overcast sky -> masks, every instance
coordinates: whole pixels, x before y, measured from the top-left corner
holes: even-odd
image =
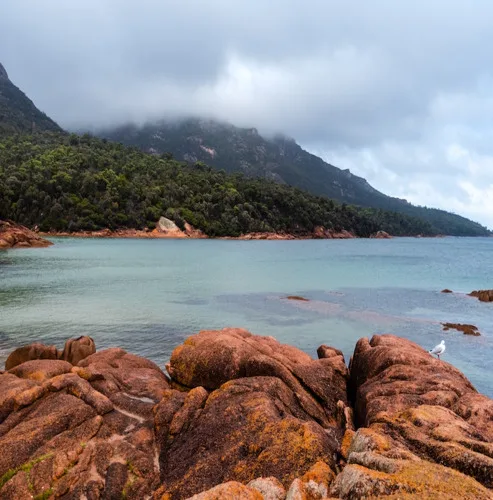
[[[438,207],[461,213],[493,228],[493,2],[489,0],[301,0],[0,0],[0,59],[12,79],[38,106],[65,128],[91,127],[187,114],[216,117],[240,126],[255,126],[262,132],[282,132],[295,138],[302,146],[340,167],[365,177],[377,189],[422,205]]]

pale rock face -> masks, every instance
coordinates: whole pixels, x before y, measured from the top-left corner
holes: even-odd
[[[264,500],[284,500],[286,497],[286,491],[283,486],[277,478],[273,477],[269,477],[267,478],[261,478],[255,479],[249,482],[247,486],[252,489],[256,490],[262,494]]]
[[[180,231],[177,225],[171,220],[161,216],[157,224],[157,229],[163,232],[176,231]]]

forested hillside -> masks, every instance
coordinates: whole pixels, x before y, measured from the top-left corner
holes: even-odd
[[[436,232],[444,234],[464,236],[480,236],[489,234],[486,228],[466,218],[441,210],[415,206],[401,199],[388,196],[373,188],[365,179],[327,163],[322,159],[304,150],[292,139],[281,136],[270,138],[263,137],[254,128],[240,128],[233,125],[212,120],[190,118],[182,120],[153,122],[142,126],[128,125],[100,132],[101,136],[124,144],[138,147],[144,151],[159,154],[170,152],[178,159],[191,162],[202,161],[211,166],[230,172],[242,172],[249,176],[269,179],[305,190],[313,194],[325,196],[346,203],[362,206],[394,211],[423,219],[431,224]]]
[[[270,181],[217,171],[201,163],[191,165],[162,156],[146,154],[135,148],[130,148],[86,135],[82,136],[45,133],[31,136],[17,135],[0,140],[0,218],[8,218],[31,227],[36,226],[43,230],[85,230],[153,227],[161,215],[172,218],[182,228],[185,221],[211,236],[237,236],[243,233],[268,231],[292,233],[299,236],[311,233],[317,225],[336,230],[346,229],[359,236],[368,236],[381,229],[395,235],[432,235],[437,232],[427,223],[419,219],[380,210],[362,209],[309,194],[298,189]]]

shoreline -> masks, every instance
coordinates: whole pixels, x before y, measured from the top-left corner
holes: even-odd
[[[448,235],[437,235],[433,236],[423,235],[390,236],[386,237],[368,236],[357,236],[351,233],[347,236],[337,233],[331,236],[299,235],[276,233],[249,233],[238,236],[218,236],[175,234],[155,233],[151,231],[137,230],[124,230],[122,231],[98,231],[86,232],[84,231],[71,233],[67,232],[41,232],[35,233],[44,238],[56,238],[107,239],[159,239],[192,240],[204,239],[208,240],[241,241],[294,241],[317,240],[348,240],[352,239],[359,240],[414,238],[415,239],[438,239],[450,237],[455,237]]]
[[[243,234],[239,236],[207,236],[199,230],[187,227],[185,231],[175,231],[163,232],[156,230],[122,229],[113,231],[108,229],[93,231],[80,231],[76,232],[58,231],[38,232],[37,234],[44,238],[90,238],[113,239],[195,239],[254,241],[264,240],[277,241],[329,240],[366,239],[384,239],[407,238],[423,239],[436,238],[444,238],[448,235],[420,235],[394,236],[382,231],[367,237],[363,236],[357,236],[347,230],[337,231],[317,228],[312,234],[298,235],[283,233],[264,232]]]
[[[167,231],[151,230],[123,229],[114,231],[107,229],[97,231],[61,232],[53,231],[37,233],[43,237],[65,237],[82,238],[137,239],[201,239],[224,240],[297,240],[322,239],[352,239],[361,238],[345,230],[338,232],[331,230],[320,229],[319,231],[312,234],[302,235],[297,235],[282,233],[264,232],[243,234],[239,236],[225,236],[211,237],[206,235],[200,231],[188,226],[184,231],[178,230]]]

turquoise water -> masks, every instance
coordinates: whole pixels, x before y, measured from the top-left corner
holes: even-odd
[[[231,326],[245,327],[254,333],[274,336],[281,341],[295,345],[313,355],[320,344],[325,343],[342,349],[348,361],[357,338],[375,333],[394,333],[411,339],[428,349],[445,339],[448,347],[443,359],[460,368],[481,392],[493,397],[493,304],[485,304],[462,294],[474,289],[493,288],[493,238],[284,241],[154,240],[60,239],[51,248],[0,252],[0,364],[14,347],[34,341],[53,343],[61,347],[67,338],[84,334],[91,335],[99,348],[116,345],[154,360],[163,366],[173,349],[189,335],[201,330]],[[474,323],[482,333],[482,337],[468,337],[457,331],[442,332],[440,321]],[[312,299],[308,302],[287,301],[283,297],[292,293]],[[439,293],[445,287],[461,293],[452,295]]]

